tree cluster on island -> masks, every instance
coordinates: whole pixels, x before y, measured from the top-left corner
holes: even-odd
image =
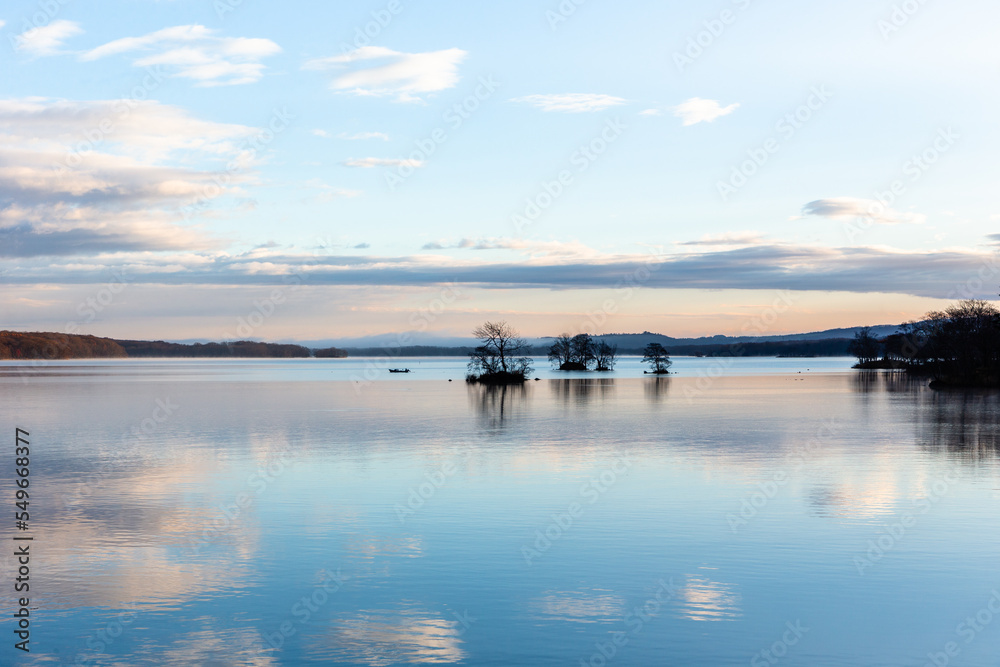
[[[1000,386],[1000,310],[987,301],[971,299],[962,301],[943,310],[927,313],[923,321],[902,324],[898,332],[882,338],[873,335],[869,327],[862,328],[851,343],[850,352],[858,358],[857,369],[900,369],[916,374],[932,376],[939,384],[965,386]]]
[[[532,369],[530,355],[531,347],[508,322],[495,322],[487,322],[474,330],[473,335],[482,343],[469,354],[467,382],[494,385],[504,385],[524,383]],[[617,360],[617,348],[604,342],[595,343],[587,333],[571,337],[563,333],[549,349],[548,358],[562,370],[581,370],[612,371]],[[667,350],[660,343],[652,343],[646,346],[643,361],[652,367],[647,373],[658,375],[668,374],[671,363]]]
[[[548,351],[548,358],[559,370],[568,371],[587,371],[592,370],[600,372],[612,371],[617,361],[617,346],[611,345],[604,341],[595,343],[589,334],[582,333],[572,337],[567,334],[563,334],[558,337]]]
[[[488,322],[473,330],[473,335],[482,343],[470,353],[466,381],[473,384],[502,385],[519,384],[525,382],[532,369],[530,356],[531,346],[506,322]]]

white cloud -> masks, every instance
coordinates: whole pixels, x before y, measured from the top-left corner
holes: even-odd
[[[639,115],[644,116],[658,116],[662,115],[662,111],[658,109],[647,109],[640,112]]]
[[[704,122],[712,122],[718,118],[730,114],[740,106],[737,102],[723,108],[718,101],[698,98],[692,98],[672,108],[675,116],[681,118],[684,126],[689,126]]]
[[[348,140],[357,140],[380,139],[384,141],[389,141],[390,139],[389,135],[381,132],[363,132],[352,134],[344,133],[337,134],[337,139]]]
[[[398,102],[421,102],[419,95],[437,92],[454,87],[458,81],[458,65],[467,57],[467,52],[456,48],[424,53],[404,53],[381,47],[368,46],[338,56],[308,60],[302,69],[335,72],[329,87],[337,91],[362,96],[395,96]]]
[[[407,166],[417,168],[424,166],[424,161],[413,159],[387,159],[370,157],[368,158],[351,158],[343,162],[345,166],[357,168],[394,167]]]
[[[599,112],[614,106],[618,106],[626,103],[625,99],[608,95],[598,94],[537,94],[512,99],[511,101],[529,104],[548,112],[578,113],[589,112]]]
[[[923,224],[926,220],[926,215],[911,213],[903,213],[887,207],[875,200],[845,197],[816,200],[807,204],[803,208],[803,214],[830,218],[847,219],[863,218],[876,223],[889,224],[909,223],[914,224]]]
[[[325,202],[340,198],[352,198],[360,196],[364,192],[357,190],[351,190],[332,186],[319,179],[311,179],[305,182],[306,186],[320,191],[318,198],[321,201]]]
[[[325,131],[321,129],[313,129],[312,134],[319,137],[328,139],[332,138],[332,135]]]
[[[46,25],[32,28],[15,37],[15,45],[18,50],[37,57],[55,55],[61,52],[61,48],[66,39],[84,32],[77,22],[65,20],[57,20]]]
[[[0,203],[1,254],[18,256],[88,254],[107,252],[203,248],[213,244],[199,232],[182,225],[185,207],[197,204],[197,213],[208,209],[211,200],[240,191],[240,185],[254,181],[249,167],[260,159],[245,143],[260,130],[244,126],[213,123],[190,117],[183,110],[153,102],[111,100],[87,102],[31,98],[0,100]]]
[[[176,69],[175,77],[194,79],[199,86],[238,85],[256,82],[263,76],[264,66],[260,61],[264,58],[281,52],[281,48],[271,40],[256,38],[224,38],[215,36],[215,31],[200,25],[170,27],[141,37],[124,38],[107,43],[81,55],[80,60],[89,61],[135,51],[153,52],[132,62],[137,67],[165,66]]]
[[[6,22],[2,20],[0,20],[0,28],[3,28],[6,24]]]

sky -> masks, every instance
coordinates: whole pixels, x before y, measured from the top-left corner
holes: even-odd
[[[1000,202],[996,202],[1000,49],[994,37],[1000,6],[989,2],[733,0],[706,2],[573,0],[309,2],[265,3],[259,0],[7,0],[0,15],[0,329],[80,332],[119,338],[334,340],[408,331],[417,336],[465,336],[484,319],[505,319],[526,335],[656,331],[667,335],[776,334],[908,321],[963,297],[995,299],[1000,287]]]

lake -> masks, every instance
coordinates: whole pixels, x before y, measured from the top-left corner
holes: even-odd
[[[412,374],[390,376],[383,360],[127,360],[4,364],[0,369],[0,414],[10,442],[0,494],[13,514],[14,429],[30,431],[30,524],[31,546],[31,654],[14,651],[14,618],[2,615],[3,664],[76,665],[714,665],[997,665],[1000,652],[1000,393],[986,390],[936,392],[902,374],[849,371],[849,359],[675,359],[675,377],[643,377],[638,358],[625,358],[613,374],[561,374],[537,361],[536,381],[507,390],[467,386],[461,359],[394,359],[390,365],[410,367]],[[4,609],[15,610],[13,547],[0,556]],[[3,527],[9,546],[16,532],[12,515]]]

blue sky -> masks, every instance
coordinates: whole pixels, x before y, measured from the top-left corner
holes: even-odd
[[[1000,9],[986,2],[794,2],[741,0],[706,3],[585,1],[284,3],[280,7],[253,0],[100,1],[6,2],[0,14],[4,66],[0,75],[0,298],[5,328],[83,331],[119,337],[223,338],[243,321],[249,338],[313,340],[412,330],[462,336],[484,318],[505,318],[529,334],[652,330],[674,335],[736,333],[783,303],[762,334],[907,320],[962,296],[994,297],[1000,281],[996,252],[1000,205],[994,200],[998,50],[993,32]]]

